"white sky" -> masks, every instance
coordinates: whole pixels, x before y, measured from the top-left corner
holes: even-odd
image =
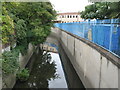
[[[53,5],[56,11],[61,12],[74,12],[83,11],[86,5],[88,5],[92,3],[88,2],[88,0],[50,0],[50,1]]]

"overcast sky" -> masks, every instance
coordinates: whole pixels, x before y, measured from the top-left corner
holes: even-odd
[[[76,12],[84,10],[85,6],[91,4],[87,1],[89,0],[50,0],[50,1],[53,5],[56,11],[63,12]]]

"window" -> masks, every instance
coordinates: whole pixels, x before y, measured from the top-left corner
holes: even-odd
[[[64,16],[61,17],[64,18]]]
[[[72,17],[75,18],[75,16]]]
[[[71,18],[72,18],[71,14],[70,17]]]
[[[76,19],[78,17],[76,14]]]
[[[69,18],[69,14],[67,17]]]

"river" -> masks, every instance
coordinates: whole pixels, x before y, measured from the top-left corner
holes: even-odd
[[[64,59],[61,54],[49,52],[38,50],[31,56],[30,60],[26,67],[27,68],[30,70],[30,75],[29,79],[25,82],[20,82],[18,79],[17,81],[13,89],[13,90],[17,88],[37,88],[35,89],[42,88],[49,88],[47,89],[56,88],[84,88],[84,87],[81,81],[75,71],[72,65],[68,59],[68,58],[64,56]],[[37,52],[38,51],[40,52]]]

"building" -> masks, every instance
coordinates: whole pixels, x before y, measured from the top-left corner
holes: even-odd
[[[70,12],[68,13],[58,13],[57,20],[54,22],[59,23],[66,23],[75,22],[79,22],[83,21],[83,20],[80,15],[80,13],[76,12]]]

